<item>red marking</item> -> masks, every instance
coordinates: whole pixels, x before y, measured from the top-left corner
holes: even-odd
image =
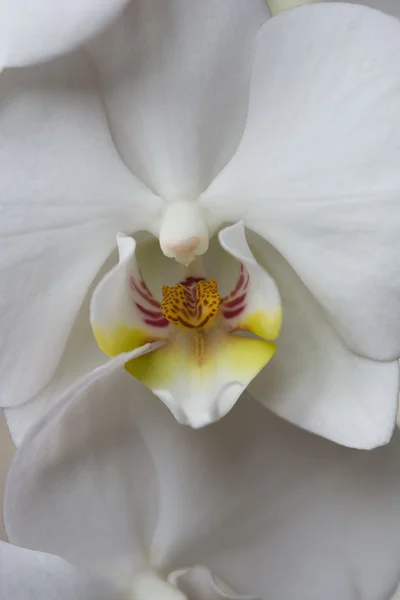
[[[234,308],[236,307],[245,301],[246,295],[246,293],[245,293],[240,296],[234,299],[235,300],[225,301],[223,304],[223,308]]]
[[[144,321],[146,324],[155,327],[167,327],[169,324],[168,320],[163,317],[157,320],[147,319],[145,317]]]
[[[234,289],[233,290],[230,295],[231,297],[236,295],[244,282],[244,278],[243,274],[241,274]]]
[[[203,320],[200,324],[194,325],[189,322],[188,322],[180,317],[176,320],[177,324],[178,322],[182,325],[187,328],[193,329],[200,328],[204,327],[207,323],[213,316],[212,314],[208,314]]]
[[[197,328],[197,325],[194,325],[187,321],[179,317],[179,318],[174,322],[179,323],[185,327],[190,329],[194,329]]]
[[[148,294],[152,295],[144,280],[142,279],[141,278],[140,284],[143,288]]]
[[[207,323],[214,315],[213,313],[209,313],[203,320],[198,327],[203,328]]]
[[[135,305],[141,313],[142,313],[146,316],[156,320],[162,318],[163,316],[161,312],[159,311],[152,311],[145,308],[141,305],[140,304],[135,302]]]
[[[227,297],[223,298],[221,302],[223,312],[226,307],[232,309],[237,307],[241,309],[238,314],[243,311],[245,307],[240,307],[238,306],[244,302],[246,297],[246,293],[244,293],[248,286],[250,277],[248,272],[242,263],[240,266],[240,273],[236,284],[234,288]],[[227,311],[222,314],[227,318],[233,318],[235,314],[235,311]],[[242,295],[238,296],[239,292]]]
[[[245,306],[243,306],[241,307],[231,311],[223,311],[222,313],[224,318],[228,319],[232,319],[237,317],[238,316],[245,310]]]
[[[145,293],[140,289],[136,283],[135,279],[132,276],[130,279],[130,285],[131,289],[133,292],[137,292],[145,301],[156,308],[160,308],[160,303],[152,296],[150,292],[146,293]]]
[[[194,284],[196,284],[200,281],[205,281],[205,278],[203,277],[198,277],[190,276],[185,279],[186,280],[181,281],[181,284],[184,286],[190,286]]]

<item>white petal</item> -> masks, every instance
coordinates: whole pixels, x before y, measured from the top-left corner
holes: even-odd
[[[94,77],[85,55],[75,55],[45,65],[28,69],[7,71],[2,75],[1,98],[3,108],[0,120],[0,135],[4,142],[0,147],[1,196],[0,203],[0,322],[2,351],[0,356],[1,404],[7,406],[19,404],[33,397],[50,379],[58,363],[76,315],[92,280],[114,246],[116,231],[125,227],[130,231],[142,228],[151,221],[160,202],[131,175],[117,154],[110,135],[101,99],[97,94]]]
[[[245,133],[237,154],[206,194],[204,203],[222,222],[240,219],[274,245],[285,256],[320,303],[351,348],[361,354],[382,360],[395,359],[400,353],[399,285],[400,275],[399,246],[400,196],[400,22],[361,6],[340,4],[315,4],[284,13],[268,21],[259,35],[252,81],[249,112]]]
[[[89,290],[72,327],[61,359],[49,382],[31,401],[19,406],[4,409],[10,433],[14,444],[18,446],[29,429],[60,397],[76,380],[107,361],[107,356],[100,350],[94,337],[89,319],[91,298],[97,282],[114,266],[117,259],[116,250],[104,264]],[[160,250],[158,242],[155,241],[149,244],[143,244],[138,250],[141,266],[146,266],[146,274],[152,284],[155,275],[162,278],[158,280],[155,289],[161,289],[162,282],[168,281],[173,282],[177,279],[178,268],[176,263],[165,258]],[[174,271],[166,276],[168,268]]]
[[[131,436],[134,447],[134,465],[125,463],[123,445],[110,449],[105,455],[100,451],[102,440],[113,434],[120,416],[107,415],[107,422],[91,417],[86,421],[83,417],[78,426],[74,425],[74,441],[65,437],[69,419],[66,414],[72,406],[80,412],[89,392],[101,396],[101,391],[124,375],[123,366],[130,359],[152,349],[150,344],[133,351],[121,354],[77,381],[64,395],[26,435],[20,447],[22,451],[34,441],[37,457],[46,444],[46,435],[51,425],[58,427],[58,441],[50,453],[49,474],[53,467],[59,468],[56,456],[63,460],[57,443],[73,445],[75,458],[79,461],[81,456],[85,458],[74,470],[77,484],[65,495],[67,514],[63,518],[60,531],[56,533],[44,527],[49,537],[48,542],[42,543],[38,538],[34,541],[28,535],[22,545],[58,554],[77,564],[94,565],[100,569],[112,568],[111,557],[118,558],[129,556],[139,564],[142,560],[144,538],[148,528],[144,522],[133,523],[127,532],[127,518],[117,527],[113,515],[108,513],[108,506],[118,507],[118,514],[131,517],[131,509],[148,492],[156,500],[150,456],[139,436]],[[132,468],[141,470],[139,490],[132,481],[131,497],[129,503],[118,480]],[[94,465],[99,458],[104,471],[96,476],[85,460]],[[81,511],[83,501],[90,508],[91,516]],[[8,533],[9,540],[15,542],[15,535],[11,529]],[[147,501],[146,507],[150,514],[152,505],[154,513],[155,505]],[[99,449],[93,454],[89,447],[91,442]],[[113,388],[113,393],[118,394],[118,382]],[[66,431],[60,426],[65,416]],[[56,486],[51,493],[57,494],[61,489]],[[42,506],[42,518],[49,511]],[[8,503],[6,486],[4,506]],[[120,465],[114,470],[114,460]],[[14,512],[12,500],[10,512]],[[113,401],[108,405],[113,410]],[[108,482],[103,486],[104,477]]]
[[[222,247],[240,262],[241,266],[237,282],[232,292],[223,300],[221,309],[224,319],[233,329],[249,331],[266,340],[274,340],[278,337],[282,323],[282,313],[280,295],[275,282],[268,272],[257,263],[248,245],[243,222],[230,226],[220,231],[218,236]]]
[[[275,345],[267,341],[232,335],[225,332],[221,335],[217,333],[203,336],[188,329],[159,349],[129,362],[126,366],[128,372],[149,387],[157,397],[163,401],[180,423],[196,428],[200,428],[220,419],[230,411],[249,383],[269,361],[275,352]]]
[[[398,403],[399,373],[399,362],[378,362],[356,355],[347,348],[319,305],[292,269],[277,251],[254,235],[248,238],[254,242],[257,256],[264,262],[278,284],[282,296],[284,321],[282,332],[277,342],[277,351],[272,361],[249,386],[250,393],[280,416],[308,430],[345,445],[360,448],[370,448],[387,443],[391,438],[395,424]]]
[[[253,0],[249,3],[242,0],[172,0],[141,0],[132,4],[122,17],[90,46],[104,87],[106,103],[116,144],[128,166],[150,187],[169,199],[185,196],[196,197],[207,185],[233,154],[241,137],[247,110],[249,84],[256,32],[270,15],[265,0]]]
[[[100,3],[96,0],[47,0],[4,0],[2,7],[0,23],[0,72],[2,67],[12,67],[25,65],[48,59],[58,54],[69,51],[102,29],[118,15],[129,0],[109,0]]]
[[[400,18],[400,3],[396,0],[335,0],[328,0],[331,2],[347,2],[361,4],[382,11]]]
[[[0,497],[2,500],[4,490],[5,480],[13,457],[15,453],[15,448],[8,433],[6,422],[1,409],[0,410],[0,481]],[[3,523],[2,514],[0,514],[0,540],[6,540],[6,536]]]
[[[11,541],[54,552],[83,564],[93,563],[117,568],[118,559],[135,570],[140,560],[142,544],[153,567],[164,574],[191,565],[203,565],[238,594],[283,600],[293,597],[303,600],[347,600],[387,598],[400,579],[400,528],[399,440],[397,436],[388,447],[367,453],[346,449],[293,427],[273,415],[247,397],[223,421],[197,432],[177,424],[162,404],[144,392],[133,398],[129,375],[117,374],[98,381],[65,399],[27,435],[10,470],[5,502],[6,527]]]
[[[89,320],[89,302],[93,286],[91,286],[72,327],[61,359],[48,384],[30,401],[22,405],[4,409],[8,427],[14,444],[18,446],[29,429],[60,397],[76,380],[108,360],[107,356],[100,350],[93,335]]]
[[[348,600],[390,598],[399,580],[399,533],[394,524],[398,519],[400,486],[397,473],[399,456],[399,439],[390,447],[369,454],[345,450],[341,453],[338,448],[307,434],[296,436],[293,430],[289,433],[279,422],[271,419],[270,428],[266,435],[272,436],[268,444],[270,451],[268,459],[252,471],[253,504],[247,510],[228,516],[200,550],[193,545],[193,551],[185,554],[186,563],[205,562],[210,569],[236,590],[251,591],[262,598],[285,600],[294,597],[300,600]],[[264,493],[260,492],[257,476],[264,481]]]
[[[119,255],[119,262],[105,275],[96,288],[92,296],[90,308],[90,319],[94,335],[101,349],[109,356],[114,356],[122,352],[134,349],[148,342],[167,339],[170,325],[163,315],[159,301],[152,294],[146,285],[138,266],[135,254],[136,242],[133,238],[118,233],[117,240]]]
[[[81,571],[58,556],[34,551],[19,547],[0,541],[0,599],[5,600],[113,600],[121,599],[120,594],[109,583],[102,579],[89,576],[85,571]]]

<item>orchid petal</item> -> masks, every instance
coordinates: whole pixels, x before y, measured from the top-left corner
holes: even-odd
[[[132,397],[132,381],[126,373],[116,372],[71,392],[26,435],[10,470],[5,498],[5,522],[10,541],[51,552],[89,566],[107,564],[111,571],[121,563],[134,571],[143,567],[141,549],[146,548],[145,558],[157,572],[170,573],[184,567],[202,565],[239,594],[277,600],[286,600],[294,595],[301,600],[351,600],[389,597],[400,577],[400,525],[399,436],[385,448],[367,453],[345,449],[294,427],[277,418],[249,398],[218,423],[199,431],[179,426],[163,405],[144,390]]]
[[[316,4],[284,13],[270,20],[259,34],[251,87],[249,113],[243,138],[237,153],[221,175],[215,180],[203,198],[203,206],[212,210],[219,222],[239,219],[274,245],[291,264],[326,312],[350,348],[359,354],[381,360],[392,360],[400,355],[399,283],[400,147],[400,22],[383,14],[358,5]]]
[[[139,183],[122,162],[113,145],[102,103],[96,91],[96,81],[86,56],[78,54],[37,67],[7,71],[2,74],[1,98],[3,109],[0,120],[0,133],[8,142],[0,146],[1,195],[0,244],[0,320],[1,336],[0,374],[2,383],[1,406],[17,405],[35,396],[50,379],[60,359],[76,315],[91,283],[102,264],[115,246],[115,232],[125,227],[132,231],[143,228],[151,222],[162,202]]]
[[[170,325],[163,315],[160,304],[151,293],[144,282],[136,261],[135,255],[136,241],[132,238],[119,233],[117,240],[119,255],[119,262],[102,280],[96,289],[91,300],[90,318],[94,334],[100,348],[111,357],[153,341],[167,340]]]
[[[151,353],[130,361],[126,366],[128,372],[150,388],[156,396],[166,404],[179,422],[196,428],[200,428],[221,418],[228,413],[251,381],[274,355],[276,349],[274,344],[261,340],[245,338],[233,335],[217,333],[209,338],[200,333],[191,332],[188,334],[178,335],[176,339]]]
[[[46,600],[121,600],[121,594],[109,583],[99,577],[94,579],[84,571],[80,571],[60,557],[19,547],[0,541],[0,598],[14,600],[28,600],[28,598]]]
[[[262,267],[256,261],[247,243],[243,222],[220,230],[219,239],[222,247],[239,261],[241,265],[239,277],[235,288],[222,303],[222,313],[226,321],[232,329],[252,332],[262,338],[269,340],[275,340],[279,334],[282,322],[282,312],[279,291],[274,281]]]
[[[7,429],[7,424],[0,408],[0,484],[0,498],[3,499],[4,486],[7,473],[13,457],[15,453],[15,449]],[[3,523],[2,514],[0,512],[0,540],[5,540],[6,536]]]
[[[59,363],[47,385],[30,401],[24,404],[4,409],[7,425],[14,444],[18,446],[29,429],[63,394],[75,381],[107,361],[107,358],[98,346],[94,338],[89,320],[89,300],[92,292],[90,288],[88,293],[73,324],[64,350]]]
[[[256,32],[270,15],[265,0],[255,0],[251,2],[218,0],[140,0],[131,5],[121,18],[110,27],[89,46],[103,85],[105,99],[116,144],[124,159],[133,172],[152,189],[169,200],[182,196],[197,197],[227,162],[236,149],[242,133],[247,111],[249,83],[254,51]]]
[[[89,319],[90,305],[96,282],[93,282],[89,290],[72,327],[61,359],[48,384],[30,402],[15,407],[4,409],[8,427],[14,444],[18,446],[29,429],[60,397],[75,381],[107,361],[107,357],[100,349],[94,337]],[[160,252],[158,242],[155,241],[151,244],[145,244],[137,249],[140,257],[141,266],[145,266],[147,276],[153,284],[154,275],[158,277],[162,274],[163,279],[157,280],[156,289],[161,289],[161,282],[167,279],[172,281],[176,279],[175,265]],[[113,253],[102,267],[96,278],[97,282],[115,265],[115,253]],[[173,272],[166,275],[168,268]],[[156,248],[158,253],[153,253]]]
[[[69,490],[67,496],[74,502],[82,493],[86,498],[85,502],[96,507],[97,512],[93,509],[92,517],[88,520],[85,510],[65,517],[65,524],[70,518],[70,524],[61,536],[56,535],[53,540],[60,550],[51,550],[54,554],[59,554],[77,564],[91,565],[91,559],[98,561],[104,573],[107,566],[110,567],[109,553],[118,553],[119,558],[129,555],[141,563],[143,552],[143,537],[148,526],[142,521],[131,525],[136,528],[130,537],[127,533],[127,519],[120,527],[116,526],[113,519],[104,514],[109,504],[118,505],[120,513],[129,515],[130,506],[125,504],[126,496],[120,495],[119,478],[124,469],[133,467],[124,462],[124,451],[122,446],[105,454],[101,459],[106,471],[98,475],[99,479],[85,477],[87,464],[83,461],[82,468],[76,467],[75,474],[80,482],[74,490]],[[41,445],[41,436],[53,422],[60,426],[66,410],[72,402],[77,406],[85,400],[88,392],[101,394],[101,387],[107,388],[109,380],[114,382],[116,373],[120,377],[124,373],[122,368],[126,362],[134,357],[153,349],[151,343],[140,348],[121,354],[75,382],[51,409],[47,411],[42,419],[32,427],[25,437],[20,447],[24,448],[34,437]],[[145,470],[140,478],[141,486],[130,491],[133,504],[140,503],[142,496],[147,492],[155,498],[155,491],[152,476],[152,465],[148,451],[141,442],[138,435],[132,439],[135,445],[134,454],[137,468]],[[114,430],[113,419],[108,416],[107,424],[98,422],[91,424],[82,420],[80,426],[76,429],[73,443],[77,459],[81,452],[85,455],[88,450],[88,433],[92,442],[96,436],[99,442],[105,436],[112,435]],[[99,497],[98,491],[103,476],[114,478],[114,482],[109,489],[105,488]],[[119,462],[119,467],[115,473],[107,472],[107,463]],[[58,433],[60,443],[70,444],[65,437],[66,430],[61,428]],[[151,503],[146,500],[146,512],[151,526]],[[44,550],[46,545],[27,544],[23,545]],[[96,539],[96,552],[87,554]],[[103,520],[97,520],[99,512],[103,511]],[[51,464],[55,466],[55,453],[51,459]],[[10,530],[8,539],[12,542],[13,534]],[[118,396],[118,387],[114,387],[114,393]],[[4,499],[6,504],[7,486]],[[35,437],[39,430],[41,435]],[[83,520],[78,524],[81,516]],[[79,525],[79,532],[75,527]],[[56,415],[58,420],[53,421]],[[132,385],[130,391],[132,395]]]
[[[355,3],[363,5],[385,12],[394,16],[400,18],[400,5],[398,0],[358,0],[355,2],[352,0],[329,0],[329,2],[349,2],[353,4]]]
[[[254,242],[253,248],[261,264],[265,264],[279,286],[283,301],[284,326],[277,343],[277,352],[272,362],[249,386],[250,393],[278,415],[301,427],[344,445],[368,449],[387,443],[391,438],[395,424],[398,401],[399,379],[399,366],[397,361],[387,362],[378,362],[356,355],[349,350],[334,328],[323,310],[293,270],[278,252],[262,240],[253,235],[248,238]]]
[[[0,59],[0,72],[2,67],[13,67],[26,65],[45,60],[73,49],[110,23],[122,10],[129,0],[110,0],[100,3],[95,0],[47,0],[6,0],[3,4],[0,22],[0,37],[2,45]]]

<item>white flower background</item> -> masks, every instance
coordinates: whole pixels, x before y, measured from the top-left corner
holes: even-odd
[[[14,447],[9,436],[6,424],[0,413],[0,498],[2,494],[2,486],[9,464],[14,453]],[[400,0],[366,0],[362,4],[383,10],[400,18]],[[290,8],[307,2],[299,0],[270,0],[271,11],[275,14],[282,10]],[[0,539],[5,539],[5,533],[2,526],[0,518]],[[394,600],[400,600],[400,587],[393,599]],[[21,514],[24,514],[23,505],[23,501],[20,508]],[[50,446],[56,453],[58,448]],[[14,528],[16,532],[16,538],[18,538],[19,532]],[[72,454],[70,457],[73,460]],[[40,513],[38,518],[41,518]],[[290,573],[287,574],[290,578]]]

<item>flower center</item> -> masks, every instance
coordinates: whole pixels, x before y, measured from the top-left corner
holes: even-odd
[[[162,579],[152,570],[145,570],[134,577],[130,592],[126,598],[126,600],[187,600],[187,596],[173,585]]]
[[[161,303],[161,309],[164,316],[168,321],[185,329],[202,329],[209,326],[217,314],[221,303],[221,299],[215,278],[208,281],[206,279],[191,276],[172,287],[165,285],[162,288],[163,299]]]

